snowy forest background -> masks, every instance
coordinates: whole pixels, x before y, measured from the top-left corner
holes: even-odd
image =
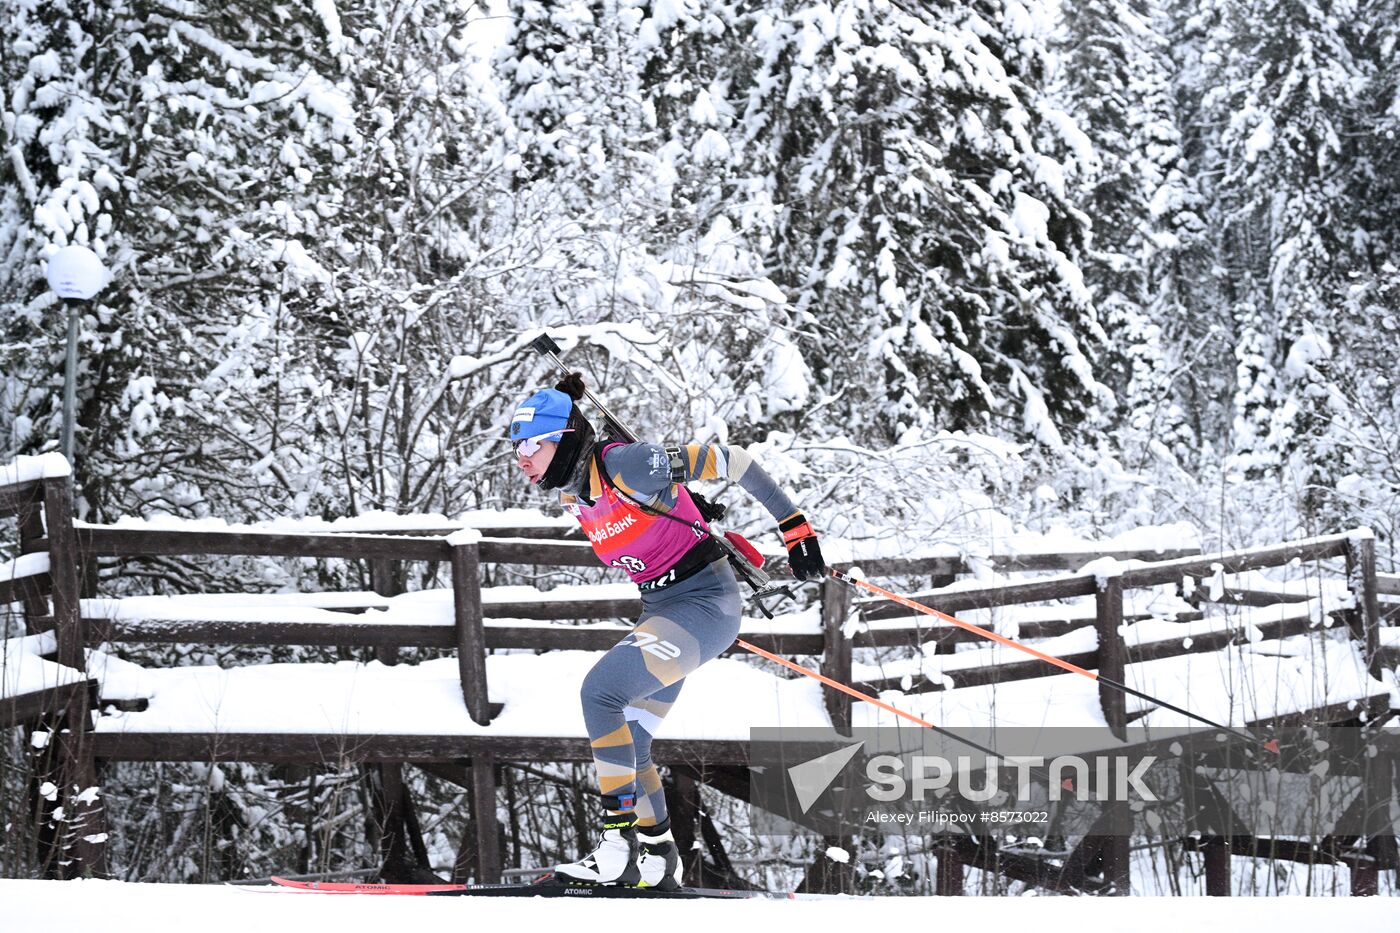
[[[44,285],[44,257],[74,241],[98,251],[114,279],[82,317],[75,474],[81,517],[93,522],[164,513],[232,521],[540,505],[513,473],[504,428],[517,397],[554,378],[525,345],[547,327],[624,418],[652,438],[745,443],[804,502],[824,533],[970,545],[1021,528],[1103,537],[1147,523],[1191,522],[1205,547],[1244,545],[1368,525],[1377,531],[1381,569],[1394,569],[1400,486],[1400,286],[1394,260],[1400,234],[1400,0],[556,0],[288,0],[0,0],[0,461],[58,446],[66,312]],[[161,793],[206,832],[243,841],[206,846],[203,862],[158,845],[112,852],[129,877],[190,879],[286,868],[292,846],[313,866],[364,843],[312,844],[296,819],[247,821],[251,796],[284,779],[250,767],[235,802],[205,769],[167,765],[168,779],[124,771],[132,821]],[[296,571],[245,562],[205,573],[197,588],[297,585]],[[192,568],[157,564],[137,581],[147,589],[188,585]],[[428,829],[451,822],[452,794],[430,782],[418,791],[441,804]],[[320,564],[319,583],[358,585],[364,569]],[[770,523],[732,496],[741,530],[771,533]],[[299,804],[319,806],[314,781]]]

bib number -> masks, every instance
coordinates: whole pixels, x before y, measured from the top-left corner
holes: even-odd
[[[650,654],[663,660],[673,660],[679,657],[682,653],[680,648],[669,641],[661,640],[657,636],[641,631],[635,631],[628,636],[624,643],[630,638],[631,644]]]
[[[646,571],[646,564],[641,560],[629,555],[625,555],[611,561],[611,566],[620,568],[632,573],[640,573]]]

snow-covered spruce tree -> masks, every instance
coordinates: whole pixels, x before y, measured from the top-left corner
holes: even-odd
[[[1180,348],[1180,361],[1172,368],[1170,401],[1179,401],[1197,449],[1173,452],[1188,470],[1207,467],[1229,448],[1233,418],[1230,403],[1236,384],[1232,277],[1224,273],[1218,257],[1216,194],[1220,163],[1220,128],[1206,115],[1205,100],[1216,88],[1222,58],[1218,49],[1227,0],[1161,0],[1162,12],[1157,27],[1166,40],[1173,74],[1171,100],[1181,157],[1168,190],[1173,195],[1161,207],[1174,217],[1161,225],[1178,238],[1157,256],[1164,262],[1154,267],[1149,276],[1154,293],[1153,322],[1165,330],[1168,345]]]
[[[580,198],[605,194],[615,180],[608,163],[626,158],[626,143],[635,130],[639,116],[635,106],[635,75],[627,66],[621,45],[635,39],[640,10],[623,21],[614,3],[591,0],[512,0],[509,9],[511,27],[504,45],[497,53],[496,63],[505,86],[505,100],[515,132],[517,176],[521,183],[560,171],[574,173],[578,187],[564,193]],[[584,210],[586,201],[570,201],[568,206]]]
[[[16,450],[34,450],[57,434],[53,384],[62,322],[45,297],[38,258],[69,238],[88,238],[109,260],[115,278],[84,330],[78,465],[81,492],[97,516],[159,510],[244,518],[285,511],[339,514],[364,508],[443,505],[466,492],[447,478],[449,462],[469,470],[483,455],[447,449],[480,431],[481,419],[465,417],[486,373],[448,373],[447,361],[485,335],[487,274],[470,271],[493,263],[483,205],[493,195],[476,125],[481,110],[465,36],[466,0],[421,0],[386,11],[370,0],[287,7],[241,2],[182,6],[126,0],[115,4],[57,3],[5,19],[24,56],[5,110],[21,156],[5,164],[24,183],[6,187],[7,236],[9,326],[50,334],[47,358],[16,358],[13,430]]]
[[[0,10],[0,139],[7,156],[0,164],[0,286],[4,412],[0,416],[0,457],[58,447],[67,313],[44,285],[43,258],[55,249],[73,242],[90,246],[110,265],[121,262],[112,235],[113,209],[122,199],[116,170],[122,137],[129,130],[91,90],[103,79],[100,38],[109,28],[90,3],[67,0],[34,4],[6,1]],[[109,290],[82,322],[80,333],[80,385],[108,384],[113,375],[106,359],[122,352]],[[79,396],[79,425],[91,425],[96,414],[85,392]],[[80,452],[88,445],[87,433],[80,427],[76,443]],[[91,477],[80,457],[80,477]]]
[[[1199,449],[1174,377],[1191,351],[1192,332],[1179,285],[1179,270],[1203,236],[1198,200],[1189,182],[1177,122],[1173,64],[1165,35],[1164,12],[1154,0],[1069,0],[1061,5],[1061,21],[1052,47],[1056,55],[1053,101],[1074,123],[1066,125],[1057,113],[1056,129],[1069,146],[1066,168],[1076,204],[1091,220],[1091,237],[1079,263],[1112,346],[1101,371],[1121,403],[1118,441],[1129,460],[1139,469],[1152,449],[1174,460],[1192,457]]]
[[[1309,367],[1305,374],[1322,393],[1335,416],[1326,436],[1341,451],[1345,465],[1336,484],[1316,490],[1313,495],[1343,527],[1368,526],[1377,531],[1383,568],[1400,571],[1400,381],[1395,374],[1395,360],[1400,359],[1400,262],[1383,262],[1374,275],[1358,275],[1343,306],[1344,334],[1339,347],[1311,345],[1295,349],[1295,364]],[[1315,347],[1317,351],[1306,357],[1304,351]]]
[[[1330,529],[1368,525],[1379,533],[1382,550],[1393,562],[1398,519],[1394,502],[1400,478],[1400,399],[1393,373],[1400,350],[1400,289],[1397,283],[1397,253],[1400,249],[1400,102],[1396,82],[1400,75],[1400,5],[1391,0],[1357,4],[1349,33],[1359,77],[1341,129],[1339,182],[1331,236],[1337,242],[1338,268],[1327,280],[1326,308],[1304,323],[1302,336],[1289,345],[1283,369],[1290,391],[1287,401],[1300,410],[1288,467],[1305,514],[1315,527]]]
[[[1347,177],[1355,150],[1348,138],[1355,99],[1363,81],[1363,67],[1355,58],[1357,27],[1354,4],[1308,5],[1285,0],[1242,0],[1226,3],[1211,47],[1216,63],[1213,89],[1202,101],[1205,117],[1220,127],[1218,146],[1220,176],[1215,186],[1217,254],[1223,274],[1222,291],[1229,300],[1236,359],[1233,444],[1239,468],[1258,474],[1278,467],[1327,416],[1305,385],[1294,381],[1301,371],[1284,366],[1294,343],[1310,332],[1329,340],[1334,328],[1334,302],[1353,263],[1348,232],[1354,214],[1346,198]],[[1300,478],[1304,486],[1335,481],[1323,450],[1303,459],[1310,475]]]
[[[765,278],[760,251],[751,242],[743,196],[731,182],[734,109],[726,88],[749,52],[732,5],[695,1],[655,3],[632,0],[554,3],[520,0],[511,4],[512,28],[497,58],[510,119],[503,159],[516,167],[515,211],[541,219],[536,228],[541,274],[514,290],[521,328],[635,321],[655,345],[650,351],[581,357],[606,389],[619,377],[629,393],[639,390],[650,404],[624,412],[647,432],[679,440],[691,435],[726,438],[730,427],[751,438],[766,418],[801,404],[807,396],[801,357],[793,350],[781,293]]]
[[[762,179],[752,174],[742,118],[746,93],[758,64],[751,32],[756,4],[687,1],[648,3],[639,38],[643,116],[655,139],[654,150],[662,168],[660,232],[671,242],[672,282],[685,290],[698,311],[681,334],[687,337],[685,377],[697,389],[686,394],[701,401],[686,412],[692,423],[727,422],[734,442],[753,442],[774,429],[814,428],[813,408],[820,404],[800,342],[803,332],[784,295],[768,280],[765,266],[780,213]],[[690,374],[711,374],[695,380]]]
[[[112,3],[16,4],[6,27],[29,35],[19,60],[21,91],[7,102],[6,124],[13,122],[19,144],[7,169],[22,177],[10,255],[18,258],[6,298],[9,325],[38,330],[57,348],[62,320],[47,308],[38,261],[47,250],[72,240],[89,242],[106,258],[114,279],[82,326],[77,464],[81,497],[95,516],[198,507],[219,484],[234,499],[257,481],[230,476],[229,463],[249,460],[237,422],[192,403],[216,339],[244,316],[270,315],[278,303],[275,261],[298,250],[288,231],[308,204],[293,178],[279,171],[278,149],[292,135],[303,137],[329,160],[354,130],[336,88],[317,71],[309,47],[324,27],[308,13],[239,2],[176,7],[137,0]],[[19,450],[35,450],[56,435],[56,399],[45,390],[62,353],[16,359],[11,370],[28,388],[15,411]]]
[[[498,106],[486,81],[486,66],[469,46],[474,29],[470,0],[424,0],[395,8],[367,0],[339,5],[344,36],[355,36],[357,54],[342,58],[343,82],[361,143],[331,162],[293,151],[292,163],[309,165],[334,190],[334,200],[318,200],[304,230],[308,261],[289,268],[288,297],[298,303],[291,317],[298,328],[295,369],[280,384],[300,431],[288,435],[279,459],[316,464],[318,485],[299,497],[296,510],[339,515],[375,510],[452,512],[480,505],[493,489],[479,479],[483,467],[502,460],[507,448],[499,442],[498,368],[510,368],[510,353],[494,354],[516,336],[516,321],[498,309],[514,282],[511,269],[530,264],[534,234],[497,221],[503,175],[487,141],[499,131],[491,115]],[[269,449],[276,440],[263,430]]]
[[[1394,263],[1400,244],[1400,0],[1366,0],[1357,17],[1370,26],[1362,31],[1359,55],[1367,71],[1367,81],[1355,108],[1354,141],[1358,152],[1351,173],[1349,195],[1358,213],[1358,226],[1366,232],[1356,249],[1368,260],[1367,267],[1374,272],[1384,263]]]
[[[387,8],[370,1],[282,7],[249,2],[175,5],[134,2],[5,7],[5,129],[4,318],[12,343],[48,341],[41,357],[15,351],[5,362],[18,451],[32,452],[57,435],[55,377],[62,363],[62,320],[46,300],[39,257],[56,244],[85,239],[106,256],[115,276],[84,328],[78,475],[91,518],[162,511],[241,520],[291,512],[331,517],[377,507],[460,509],[491,490],[471,472],[506,448],[484,440],[499,412],[489,379],[500,361],[477,349],[494,339],[488,293],[513,255],[510,240],[489,227],[490,165],[479,137],[476,62],[464,42],[467,3],[430,0]],[[225,566],[205,580],[182,566],[171,584],[228,588],[296,583],[296,574],[321,573],[325,582],[365,586],[354,566],[277,566],[269,560],[259,567]],[[151,777],[134,764],[109,777],[114,797]],[[152,866],[166,878],[193,878],[191,862],[179,859]],[[139,864],[142,856],[114,842],[113,859]]]
[[[781,207],[769,258],[773,276],[795,302],[803,324],[820,335],[807,350],[826,392],[843,392],[841,419],[892,440],[912,426],[985,427],[1054,444],[1108,399],[1094,369],[1106,339],[1075,265],[1086,221],[1068,202],[1059,164],[1035,147],[1044,25],[1020,3],[784,2],[763,3],[751,22],[761,60],[752,77],[743,117],[750,171],[763,180],[764,196]]]

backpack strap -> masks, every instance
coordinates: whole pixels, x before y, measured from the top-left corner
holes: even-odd
[[[679,446],[665,447],[664,449],[669,459],[671,474],[671,480],[673,484],[685,486],[686,477],[686,462]]]
[[[619,489],[610,476],[603,460],[603,454],[617,443],[610,443],[599,446],[594,455],[600,478],[605,485],[609,488],[621,499],[644,513],[669,519],[706,534],[698,522],[692,523],[676,516],[667,511],[660,510],[641,502]],[[682,483],[675,483],[691,495],[692,501],[698,495],[691,491]],[[672,460],[672,476],[675,476],[675,461]],[[702,519],[709,520],[702,511]]]

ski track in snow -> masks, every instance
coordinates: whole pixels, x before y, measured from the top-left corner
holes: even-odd
[[[1323,925],[1357,930],[1393,928],[1394,903],[1386,898],[1089,898],[1025,897],[1004,899],[905,897],[808,901],[570,901],[561,899],[441,898],[306,894],[302,892],[214,885],[137,884],[112,881],[0,881],[0,929],[7,933],[75,933],[97,929],[109,933],[246,933],[250,930],[328,929],[343,933],[377,933],[387,928],[452,930],[482,923],[537,930],[615,928],[622,913],[628,923],[654,921],[685,931],[733,921],[741,915],[747,928],[768,929],[782,925],[808,933],[895,924],[946,929],[979,929],[987,924],[993,909],[998,928],[1039,930],[1130,929],[1137,933],[1178,933],[1184,926],[1196,933],[1230,933],[1267,926],[1274,933],[1314,930]]]

